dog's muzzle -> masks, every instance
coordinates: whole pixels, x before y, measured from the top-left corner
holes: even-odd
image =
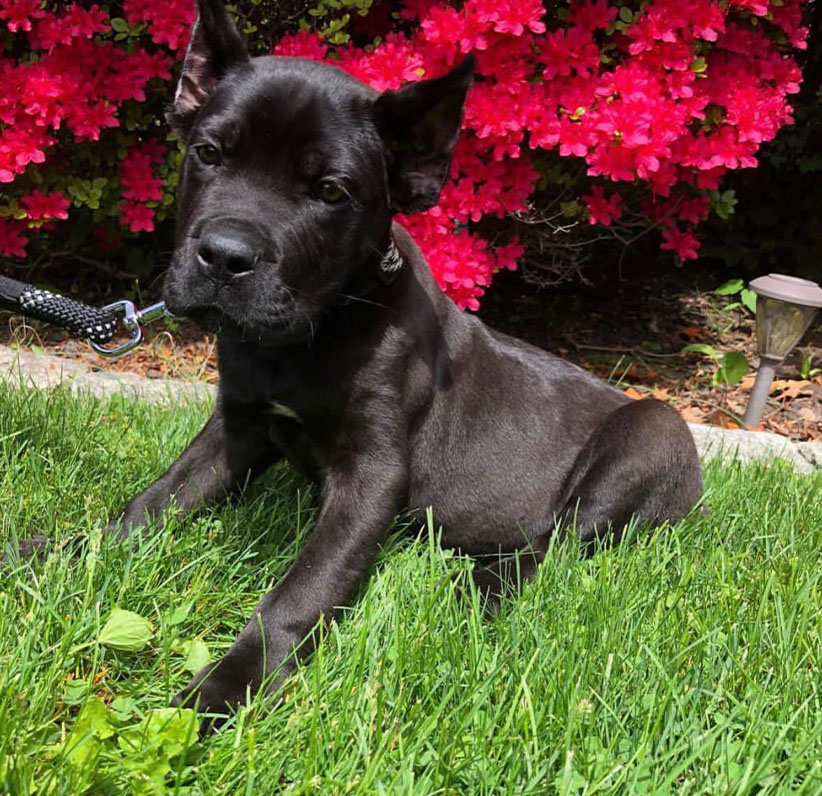
[[[218,284],[227,284],[238,278],[252,274],[261,257],[261,248],[255,232],[245,221],[234,219],[220,219],[208,225],[201,234],[196,255],[197,266],[202,274],[211,281]]]

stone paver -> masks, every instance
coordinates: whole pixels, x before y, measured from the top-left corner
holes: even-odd
[[[147,379],[131,373],[97,370],[85,363],[44,354],[13,350],[0,345],[0,379],[23,385],[44,388],[68,382],[73,392],[85,392],[101,397],[107,397],[117,393],[136,399],[159,402],[212,399],[216,391],[213,386],[168,379]],[[726,458],[736,457],[745,462],[781,458],[790,463],[798,473],[807,473],[822,470],[822,443],[814,442],[797,443],[770,432],[752,432],[740,429],[728,430],[712,426],[689,424],[701,457],[707,459],[719,456]]]

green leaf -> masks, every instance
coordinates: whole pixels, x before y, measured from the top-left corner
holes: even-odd
[[[198,638],[192,639],[185,639],[175,638],[171,643],[170,648],[171,652],[185,657],[184,668],[192,673],[196,673],[211,661],[210,653],[205,642]]]
[[[582,205],[577,200],[573,200],[569,201],[560,202],[560,208],[564,217],[571,218],[579,216],[583,209]]]
[[[626,23],[630,23],[633,21],[634,17],[631,9],[626,6],[621,6],[619,10],[619,19]]]
[[[714,375],[713,380],[713,384],[726,384],[731,385],[738,384],[750,372],[750,368],[744,355],[740,352],[727,352],[723,355],[721,366]]]
[[[680,353],[698,353],[703,354],[712,358],[718,360],[720,355],[713,347],[707,344],[697,343],[690,344],[682,348]]]
[[[122,753],[122,766],[130,775],[131,792],[137,796],[166,793],[165,782],[171,771],[171,760],[186,752],[191,745],[197,741],[197,714],[191,709],[163,708],[153,710],[140,723],[122,730],[116,741]]]
[[[145,647],[154,634],[150,622],[136,613],[118,608],[114,608],[98,638],[98,642],[114,649],[126,651],[139,651]]]
[[[126,696],[121,696],[114,699],[111,703],[110,707],[117,719],[124,722],[129,720],[137,711],[137,703],[132,697]]]
[[[187,671],[195,674],[212,661],[209,650],[205,642],[202,639],[196,638],[191,640],[184,666]]]
[[[714,294],[723,296],[726,295],[732,295],[741,291],[744,287],[744,281],[738,278],[736,279],[731,279],[719,287],[714,290]]]
[[[67,682],[64,687],[63,694],[63,701],[68,705],[77,705],[86,700],[90,690],[90,685],[88,681],[83,679],[78,679]]]
[[[740,298],[743,305],[753,313],[756,314],[757,300],[757,296],[755,292],[745,287],[740,294]]]
[[[175,626],[180,624],[185,621],[192,607],[192,603],[188,602],[178,606],[166,619],[166,623],[171,626]]]
[[[92,696],[83,707],[62,747],[65,756],[68,761],[79,768],[84,768],[90,760],[98,755],[102,747],[102,742],[116,734],[116,729],[111,722],[112,715],[106,708],[102,700],[96,696]]]

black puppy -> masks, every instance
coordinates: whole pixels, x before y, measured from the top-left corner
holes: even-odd
[[[178,198],[178,244],[164,288],[168,307],[218,334],[220,385],[216,408],[205,428],[163,476],[126,507],[122,535],[174,503],[182,512],[222,499],[282,457],[319,484],[321,506],[315,530],[283,580],[266,595],[223,659],[199,673],[180,697],[199,696],[200,709],[225,712],[265,684],[273,690],[311,642],[302,643],[320,617],[331,618],[372,563],[391,522],[401,510],[433,507],[444,543],[468,553],[498,555],[495,566],[475,570],[475,580],[491,602],[507,587],[514,554],[523,551],[515,572],[532,578],[558,526],[575,523],[577,537],[589,541],[609,532],[614,538],[634,515],[654,522],[679,520],[702,493],[700,468],[689,430],[674,410],[656,401],[633,401],[570,363],[485,327],[476,317],[461,312],[438,288],[417,246],[391,216],[433,207],[446,178],[474,66],[470,58],[442,77],[380,94],[333,66],[290,57],[251,58],[220,0],[199,0],[199,14],[169,120],[187,145]]]

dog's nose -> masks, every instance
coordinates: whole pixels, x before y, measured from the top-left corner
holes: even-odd
[[[221,226],[205,231],[201,236],[197,253],[199,267],[208,276],[224,282],[252,272],[258,259],[257,251],[244,232],[232,226]]]

